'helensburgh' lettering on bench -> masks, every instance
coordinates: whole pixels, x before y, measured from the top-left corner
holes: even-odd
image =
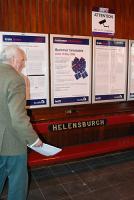
[[[101,126],[105,126],[106,124],[106,119],[99,119],[95,120],[84,121],[72,122],[63,123],[55,124],[50,124],[48,127],[49,131],[59,131],[68,130],[82,128],[94,127]]]

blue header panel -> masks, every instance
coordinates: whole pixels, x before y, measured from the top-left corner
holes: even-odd
[[[82,45],[89,45],[89,39],[74,38],[59,37],[54,37],[53,39],[53,43],[65,44],[69,44]]]
[[[31,36],[17,35],[3,35],[3,42],[20,42],[35,43],[45,43],[45,37],[41,36]]]
[[[110,46],[123,47],[125,47],[125,41],[121,41],[115,40],[117,41],[103,40],[96,40],[96,45]]]

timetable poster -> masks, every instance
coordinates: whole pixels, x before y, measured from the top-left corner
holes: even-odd
[[[90,103],[91,101],[91,46],[91,39],[90,37],[62,35],[57,35],[51,34],[50,36],[50,40],[51,62],[51,105],[54,106],[72,105],[79,104],[83,104]]]
[[[127,99],[130,100],[134,100],[134,40],[130,40],[129,43],[129,59],[128,74],[128,92]]]
[[[9,45],[17,45],[24,50],[25,53],[27,58],[25,63],[25,67],[22,72],[23,73],[26,84],[26,96],[27,108],[31,108],[48,107],[49,105],[49,83],[48,76],[49,78],[48,69],[48,35],[42,34],[23,33],[11,32],[0,32],[0,49],[1,49]]]
[[[92,102],[95,103],[107,102],[122,101],[126,100],[127,74],[127,44],[128,46],[127,40],[119,39],[96,38],[95,38],[93,38],[93,83],[92,85],[93,87]]]

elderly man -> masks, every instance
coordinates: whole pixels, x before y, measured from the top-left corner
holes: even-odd
[[[25,107],[25,82],[22,75],[21,76],[21,71],[24,66],[26,58],[24,51],[17,46],[11,46],[6,47],[1,53],[0,58],[0,116],[0,194],[1,194],[6,178],[8,178],[8,200],[26,200],[27,192],[27,182],[28,178],[27,173],[27,145],[42,146],[42,141],[38,137],[36,133],[33,129],[29,121],[29,117],[27,115]]]

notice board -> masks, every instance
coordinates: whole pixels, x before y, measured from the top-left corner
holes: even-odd
[[[92,42],[91,37],[81,36],[59,35],[55,34],[51,34],[50,37],[50,52],[51,74],[51,106],[60,106],[69,105],[84,104],[91,103],[91,52]]]
[[[124,39],[120,39],[100,38],[94,37],[93,40],[93,70],[92,91],[92,102],[95,103],[107,102],[122,101],[126,100],[127,77],[127,57],[128,45],[128,41]]]
[[[48,59],[48,35],[44,34],[21,33],[17,32],[0,32],[0,50],[9,45],[17,45],[23,49],[26,54],[27,58],[26,62],[25,63],[25,67],[22,72],[23,73],[26,84],[26,96],[27,108],[31,108],[48,107],[49,105],[49,80]]]

